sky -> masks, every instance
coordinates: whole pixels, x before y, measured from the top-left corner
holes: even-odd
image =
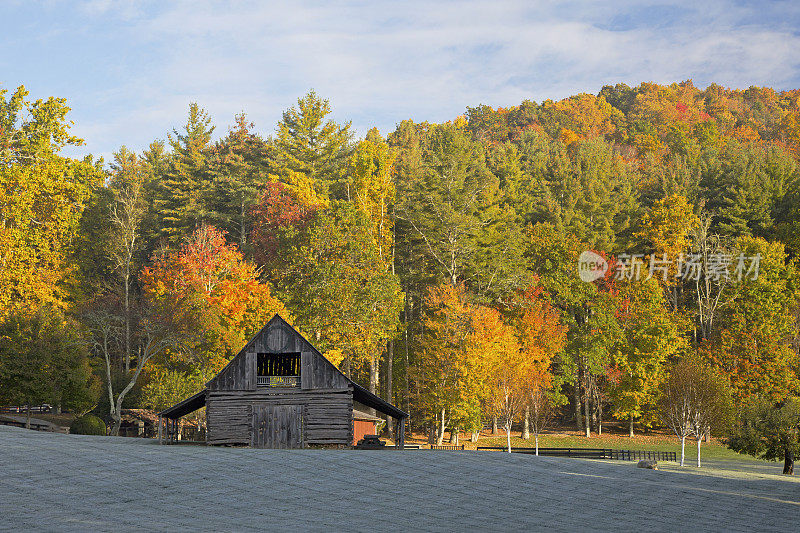
[[[691,79],[700,88],[714,83],[733,88],[768,86],[778,89],[800,88],[800,1],[596,1],[484,1],[216,2],[200,0],[168,2],[0,0],[0,88],[10,91],[23,84],[33,98],[66,97],[74,124],[72,133],[86,139],[86,145],[66,153],[72,156],[88,153],[108,159],[122,144],[138,152],[185,123],[189,103],[196,102],[208,111],[216,126],[216,138],[225,135],[236,114],[244,111],[262,135],[271,135],[284,112],[311,88],[330,101],[336,122],[352,122],[357,136],[376,126],[385,136],[403,119],[437,122],[450,120],[479,104],[508,107],[527,99],[539,102],[585,92],[596,94],[606,84],[626,83],[634,87],[645,80],[665,84]]]

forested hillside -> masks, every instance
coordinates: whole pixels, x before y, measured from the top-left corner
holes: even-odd
[[[552,407],[588,435],[613,418],[641,428],[661,424],[659,405],[672,367],[688,358],[724,377],[736,407],[756,397],[778,402],[800,395],[800,289],[796,259],[800,251],[800,90],[697,88],[689,81],[674,85],[606,86],[597,93],[497,109],[481,104],[443,124],[405,120],[384,137],[375,128],[359,139],[350,124],[332,122],[330,102],[310,91],[276,125],[252,125],[243,113],[230,126],[213,124],[199,103],[190,105],[186,124],[137,154],[121,146],[110,162],[64,158],[61,148],[82,143],[70,134],[67,102],[57,99],[30,101],[24,88],[0,97],[0,403],[55,403],[81,410],[97,406],[118,423],[122,406],[163,408],[199,390],[276,311],[282,314],[348,375],[411,413],[412,427],[432,430],[440,440],[448,430],[474,431],[491,421],[543,423]],[[579,277],[579,257],[589,249],[610,265],[594,282]]]

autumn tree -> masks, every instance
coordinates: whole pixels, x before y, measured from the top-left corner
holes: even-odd
[[[800,451],[800,406],[796,400],[785,400],[775,403],[761,396],[753,396],[747,401],[735,425],[731,435],[726,442],[727,446],[735,451],[768,460],[784,460],[783,474],[793,475],[795,457]]]
[[[124,339],[123,354],[125,371],[129,371],[132,352],[132,282],[138,269],[136,262],[137,252],[142,248],[142,226],[147,208],[145,195],[148,184],[148,176],[145,164],[139,157],[123,146],[114,156],[112,167],[113,176],[109,187],[113,195],[113,201],[111,205],[110,220],[113,229],[110,233],[111,254],[114,266],[122,282],[123,301]]]
[[[393,169],[396,153],[381,139],[377,129],[371,129],[365,139],[358,144],[350,160],[350,177],[352,184],[351,194],[357,207],[368,216],[373,225],[372,234],[376,244],[379,257],[385,268],[395,275],[394,224],[394,214],[392,210],[395,201],[396,191],[392,178]],[[385,354],[386,368],[386,399],[392,402],[393,386],[394,338],[387,341]],[[378,381],[377,365],[371,365],[370,388],[372,392],[376,392]],[[387,419],[387,428],[391,437],[393,424]]]
[[[173,305],[182,302],[190,304],[193,318],[204,325],[206,348],[202,351],[209,357],[230,358],[276,313],[287,315],[283,306],[272,294],[269,285],[261,282],[255,264],[245,260],[236,246],[227,244],[223,234],[212,226],[202,226],[190,235],[179,250],[165,252],[155,257],[152,265],[144,268],[141,275],[145,296],[152,302],[166,301]]]
[[[681,326],[683,321],[669,309],[661,287],[655,279],[651,279],[620,284],[618,319],[620,323],[620,335],[614,357],[616,377],[611,386],[611,397],[616,418],[629,420],[629,435],[633,437],[634,421],[638,420],[649,428],[656,420],[656,402],[667,363],[687,348]]]
[[[304,230],[312,220],[318,207],[304,203],[289,186],[279,182],[268,182],[264,186],[257,202],[250,207],[250,215],[252,222],[251,244],[256,262],[266,270],[266,277],[276,279],[277,273],[282,267],[280,253],[283,247],[289,246],[298,233]]]
[[[506,324],[497,310],[481,307],[473,318],[476,339],[482,344],[478,358],[483,358],[484,369],[489,372],[486,378],[489,386],[488,394],[492,412],[501,419],[507,438],[507,449],[511,454],[511,431],[514,421],[518,419],[526,403],[526,395],[529,375],[526,371],[526,364],[535,364],[528,360],[526,351],[521,350],[514,328]]]
[[[658,402],[659,415],[661,420],[681,441],[681,453],[680,466],[684,466],[685,454],[685,441],[692,431],[692,417],[694,400],[698,393],[695,388],[702,385],[697,382],[695,374],[696,368],[687,360],[677,362],[670,371],[667,378],[660,385],[660,394]]]
[[[730,383],[721,373],[709,365],[694,353],[683,357],[671,370],[669,376],[662,386],[662,395],[659,404],[661,418],[681,440],[681,466],[684,462],[684,449],[685,439],[690,433],[695,436],[697,448],[697,467],[701,466],[700,452],[702,439],[710,431],[724,431],[729,427],[732,413],[732,398]]]
[[[393,226],[393,219],[390,212],[396,193],[392,177],[393,165],[396,156],[388,145],[380,139],[376,130],[371,130],[370,135],[356,146],[350,161],[350,172],[352,184],[351,195],[358,208],[365,212],[373,224],[373,234],[381,260],[388,265],[392,264]]]
[[[660,261],[661,269],[653,269],[655,277],[668,287],[673,285],[678,273],[675,267],[678,263],[679,258],[687,251],[691,242],[691,236],[700,224],[700,219],[695,215],[693,207],[684,196],[672,195],[658,200],[654,204],[642,217],[639,223],[639,230],[636,235],[646,241],[651,252],[651,260]]]
[[[782,243],[769,243],[760,238],[740,237],[736,245],[740,253],[730,258],[730,284],[736,286],[731,304],[723,310],[718,335],[702,346],[702,352],[729,378],[738,400],[742,400],[753,394],[759,394],[775,402],[800,392],[797,370],[798,355],[791,349],[790,340],[796,322],[792,312],[798,301],[795,267],[787,261]],[[754,260],[758,260],[758,273],[755,270]]]
[[[522,358],[519,370],[521,375],[523,395],[524,414],[523,438],[529,438],[529,431],[533,431],[538,455],[538,445],[539,435],[549,423],[557,403],[557,395],[553,389],[554,384],[551,366],[555,358],[562,354],[566,340],[567,328],[563,325],[559,314],[546,299],[540,286],[532,286],[522,293],[515,305],[519,310],[512,319]]]
[[[305,228],[289,224],[282,229],[281,268],[272,268],[269,275],[273,277],[281,298],[294,315],[299,328],[314,335],[322,351],[336,349],[344,354],[343,364],[345,372],[350,376],[354,365],[368,364],[372,388],[377,386],[377,359],[386,341],[396,331],[403,297],[396,276],[388,271],[379,254],[377,245],[372,234],[372,221],[361,211],[348,203],[334,201],[330,208],[314,212]]]
[[[419,387],[421,405],[431,421],[435,422],[435,442],[441,444],[448,426],[454,433],[461,427],[472,429],[481,425],[481,408],[489,399],[491,373],[499,354],[505,347],[504,341],[511,341],[496,311],[479,307],[471,303],[463,285],[453,286],[446,283],[429,289],[426,301],[428,312],[425,322],[425,333],[421,340],[421,351],[419,364],[415,369],[415,378]],[[496,336],[497,332],[503,334],[501,338]]]
[[[37,307],[41,304],[59,304],[67,298],[66,283],[74,268],[69,256],[73,245],[73,236],[79,226],[81,215],[95,188],[102,184],[102,172],[90,156],[81,161],[60,156],[63,147],[81,145],[84,141],[69,134],[70,123],[66,118],[69,108],[64,99],[54,98],[27,101],[28,91],[22,85],[6,100],[7,90],[0,90],[0,266],[0,315],[16,307]]]
[[[144,268],[140,276],[146,299],[153,308],[170,310],[172,318],[166,325],[173,324],[171,329],[144,330],[145,339],[153,338],[160,351],[142,355],[143,363],[137,366],[137,374],[146,369],[151,370],[146,397],[150,399],[162,397],[175,387],[174,380],[179,374],[189,384],[204,383],[223,367],[260,328],[276,313],[289,317],[282,303],[273,296],[269,285],[261,282],[256,266],[245,259],[235,245],[226,244],[223,233],[211,226],[202,226],[188,237],[180,250],[163,252],[155,257],[152,265]],[[149,324],[153,327],[156,323],[150,319]]]

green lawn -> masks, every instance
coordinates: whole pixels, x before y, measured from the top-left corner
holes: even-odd
[[[570,448],[594,448],[663,451],[674,451],[680,457],[680,441],[676,437],[661,434],[651,435],[636,435],[632,438],[625,436],[614,434],[595,436],[588,438],[580,436],[548,435],[540,435],[539,442],[539,447]],[[737,454],[718,442],[713,441],[709,443],[702,443],[701,450],[701,460],[755,461],[764,462],[750,456]],[[499,434],[496,436],[482,437],[476,446],[506,446],[506,439],[504,435]],[[696,441],[692,439],[686,439],[686,462],[690,463],[696,460]],[[526,440],[512,436],[511,443],[512,447],[534,447],[533,438]],[[465,441],[466,448],[471,448],[476,445]]]

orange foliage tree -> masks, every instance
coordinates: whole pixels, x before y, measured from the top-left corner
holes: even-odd
[[[203,374],[218,370],[261,327],[276,313],[286,316],[286,309],[271,293],[270,286],[259,281],[258,270],[253,263],[246,261],[234,245],[228,245],[222,233],[213,227],[203,225],[192,234],[178,251],[165,252],[155,257],[153,265],[142,270],[141,279],[145,294],[150,301],[180,302],[183,309],[196,325],[196,331],[202,332],[201,341],[188,353],[180,354],[200,365]]]
[[[519,303],[521,311],[515,321],[515,326],[522,361],[519,369],[521,376],[525,410],[523,437],[528,437],[529,430],[533,430],[537,452],[539,435],[551,418],[555,401],[552,389],[554,384],[551,366],[553,359],[563,351],[566,342],[567,326],[562,323],[558,311],[545,299],[542,288],[538,286],[531,286],[520,296]]]

